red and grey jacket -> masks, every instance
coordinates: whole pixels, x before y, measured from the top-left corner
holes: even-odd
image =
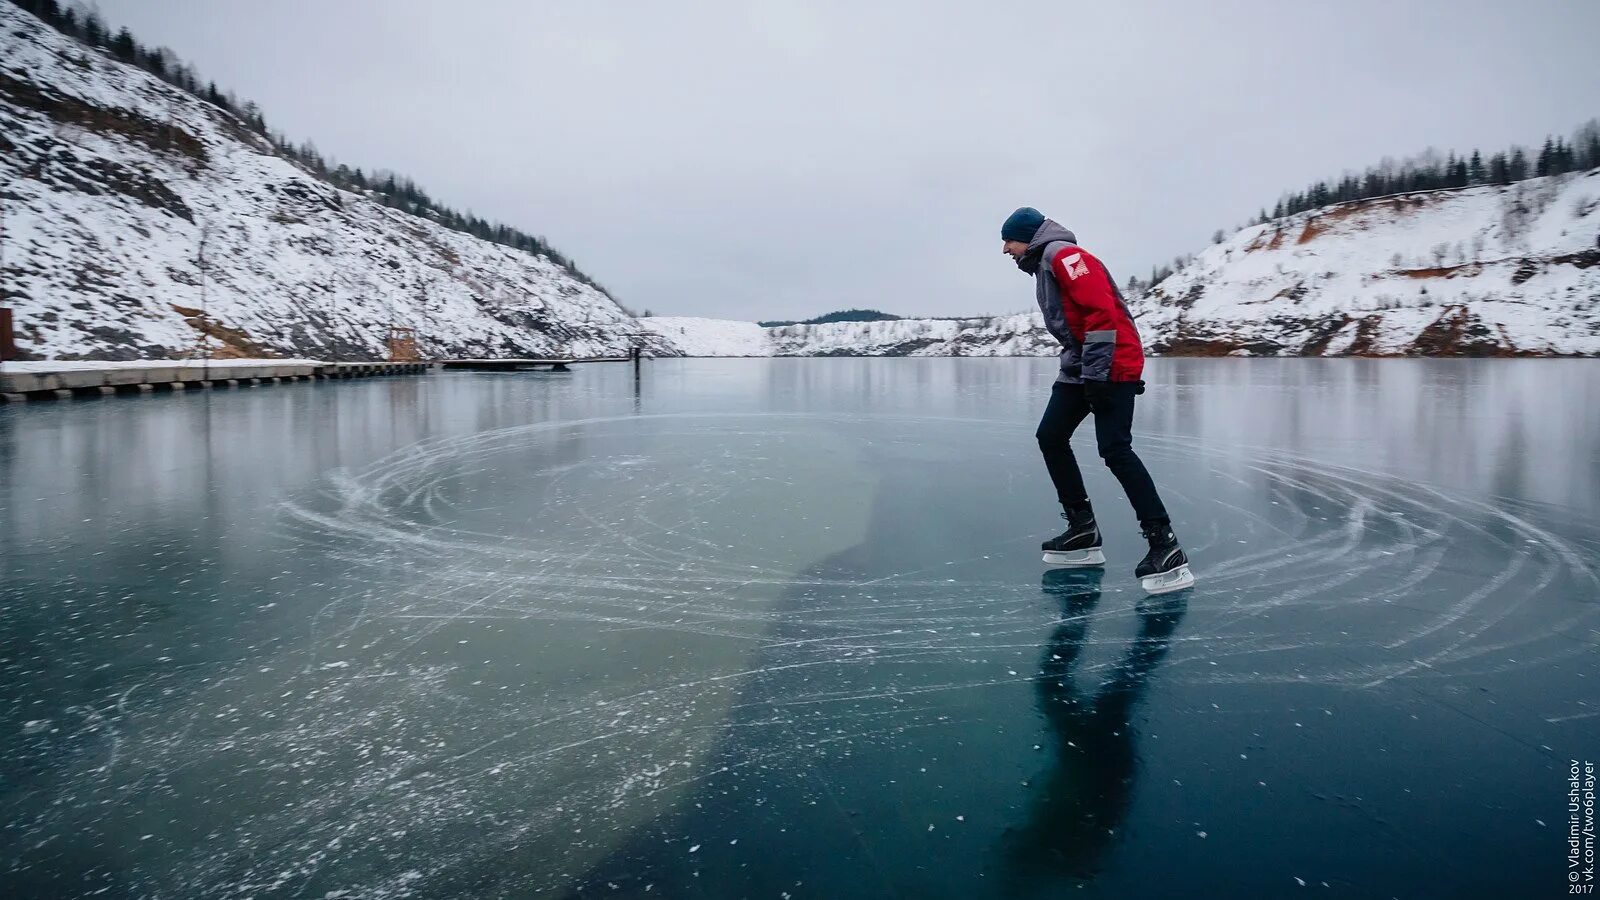
[[[1062,345],[1058,382],[1079,383],[1086,381],[1140,381],[1144,362],[1141,342],[1132,317],[1110,273],[1098,259],[1077,245],[1074,234],[1048,218],[1036,233],[1023,259],[1035,265],[1036,295],[1047,328]]]

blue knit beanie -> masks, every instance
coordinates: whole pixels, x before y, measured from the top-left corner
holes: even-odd
[[[1022,207],[1013,212],[1005,221],[1001,230],[1002,240],[1009,241],[1030,242],[1046,219],[1037,209],[1030,207]]]

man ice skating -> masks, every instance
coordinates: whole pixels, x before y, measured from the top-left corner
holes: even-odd
[[[1064,533],[1042,544],[1045,562],[1068,566],[1103,566],[1102,540],[1069,439],[1086,416],[1093,415],[1099,455],[1120,482],[1139,520],[1150,550],[1135,570],[1145,590],[1163,594],[1190,586],[1194,580],[1151,477],[1130,444],[1135,394],[1143,393],[1143,354],[1136,328],[1111,275],[1099,260],[1077,245],[1074,234],[1029,206],[1014,211],[1002,224],[1003,249],[1022,271],[1036,278],[1036,298],[1049,331],[1061,343],[1060,370],[1036,435],[1069,528]]]

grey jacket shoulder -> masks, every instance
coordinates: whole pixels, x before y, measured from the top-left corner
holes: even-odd
[[[1074,240],[1055,240],[1045,245],[1041,258],[1040,271],[1048,271],[1050,268],[1047,261],[1062,249],[1069,246],[1074,247],[1078,246]]]
[[[1061,344],[1059,381],[1073,383],[1081,382],[1082,346],[1069,328],[1062,305],[1060,287],[1056,280],[1050,260],[1064,248],[1077,245],[1075,234],[1052,220],[1047,220],[1029,245],[1030,250],[1041,245],[1039,263],[1036,273],[1036,295],[1046,328]]]
[[[1049,261],[1053,255],[1065,247],[1074,245],[1064,241],[1054,241],[1044,246],[1035,275],[1036,279],[1036,298],[1048,330],[1064,344],[1071,340],[1062,306],[1061,290]]]
[[[1056,281],[1050,260],[1065,247],[1077,245],[1073,242],[1061,240],[1056,240],[1045,245],[1040,257],[1040,262],[1035,276],[1040,282],[1054,286]]]

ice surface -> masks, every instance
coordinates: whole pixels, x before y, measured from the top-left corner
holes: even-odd
[[[400,896],[586,894],[748,896],[1050,896],[1069,888],[1126,897],[1159,883],[1205,895],[1276,896],[1296,878],[1364,896],[1516,895],[1556,871],[1565,766],[1595,748],[1600,401],[1600,365],[1587,361],[1155,361],[1135,440],[1162,490],[1200,581],[1194,590],[1146,600],[1131,572],[1144,547],[1087,433],[1077,443],[1107,542],[1105,573],[1042,566],[1037,543],[1060,529],[1032,433],[1053,376],[1054,360],[654,360],[636,394],[629,369],[592,366],[566,376],[482,373],[0,409],[0,755],[0,867],[24,893],[208,896]]]

